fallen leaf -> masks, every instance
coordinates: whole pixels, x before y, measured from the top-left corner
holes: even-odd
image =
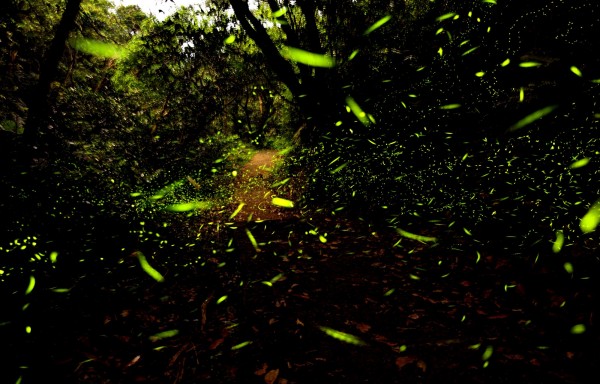
[[[364,333],[368,332],[371,328],[371,326],[367,324],[362,323],[358,323],[357,322],[356,327],[360,332]]]
[[[265,374],[267,371],[268,365],[265,363],[263,363],[262,367],[254,372],[255,375],[260,376],[265,375]]]
[[[425,374],[427,367],[426,363],[422,360],[418,360],[416,366],[421,369]]]
[[[496,315],[488,316],[488,319],[503,319],[508,317],[508,315],[506,314],[500,314]]]
[[[264,380],[266,384],[273,384],[277,378],[279,373],[279,369],[275,369],[270,371],[265,375]]]
[[[217,348],[218,346],[224,342],[224,338],[221,338],[216,340],[209,346],[209,350],[213,350]]]
[[[405,366],[414,362],[418,359],[417,358],[413,356],[401,356],[403,357],[398,357],[395,362],[396,366],[400,369],[401,369]]]

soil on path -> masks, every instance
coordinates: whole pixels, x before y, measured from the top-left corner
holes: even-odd
[[[293,214],[292,210],[278,207],[272,204],[272,198],[277,197],[286,198],[286,196],[276,196],[271,186],[274,181],[272,177],[272,172],[278,161],[281,161],[281,156],[278,150],[259,150],[252,158],[239,172],[238,179],[234,186],[233,198],[232,200],[235,205],[236,213],[232,220],[237,222],[248,221],[282,220],[292,218]],[[237,211],[241,204],[241,210]]]

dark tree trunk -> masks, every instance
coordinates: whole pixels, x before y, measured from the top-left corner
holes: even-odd
[[[46,129],[47,120],[49,113],[49,99],[51,83],[57,77],[59,64],[64,51],[65,44],[78,16],[82,0],[68,0],[65,10],[57,27],[55,35],[45,55],[41,68],[38,82],[33,88],[28,98],[28,105],[29,109],[28,116],[25,126],[24,135],[27,141],[34,145],[38,145],[42,142],[41,137]]]
[[[333,123],[331,116],[334,114],[341,99],[336,98],[330,84],[326,80],[326,73],[332,69],[316,68],[300,65],[300,74],[296,73],[291,63],[284,59],[262,24],[251,12],[246,1],[242,0],[230,0],[231,5],[241,26],[264,54],[270,67],[291,92],[307,122],[299,134],[301,143],[307,145],[314,144],[318,138],[320,130]],[[320,54],[323,50],[319,41],[314,13],[316,9],[313,1],[302,2],[302,10],[306,17],[309,41],[302,44],[299,37],[300,33],[289,26],[283,26],[287,41],[291,45]],[[269,5],[275,11],[278,3],[269,0]]]

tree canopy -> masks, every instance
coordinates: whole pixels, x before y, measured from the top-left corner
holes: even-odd
[[[177,339],[177,349],[158,380],[179,377],[173,366],[180,355],[190,359],[196,344],[210,366],[197,363],[186,374],[219,382],[237,382],[244,374],[272,383],[315,381],[320,361],[337,365],[333,346],[304,363],[287,355],[259,366],[236,366],[228,360],[251,350],[262,358],[288,342],[300,351],[313,351],[323,337],[373,354],[361,363],[360,352],[348,352],[346,358],[359,364],[331,370],[329,379],[344,381],[353,376],[385,382],[397,371],[412,382],[439,380],[451,364],[432,347],[480,350],[477,361],[459,365],[465,370],[494,361],[508,367],[526,360],[513,344],[494,349],[496,335],[461,328],[508,318],[534,360],[551,366],[554,358],[532,340],[550,343],[585,371],[597,363],[592,304],[597,297],[600,202],[599,170],[600,2],[589,0],[352,0],[205,0],[159,19],[135,6],[117,6],[109,0],[8,0],[0,5],[0,258],[0,298],[6,299],[6,316],[0,318],[0,332],[12,335],[8,345],[20,350],[10,362],[12,383],[36,377],[28,350],[46,336],[49,345],[67,347],[49,334],[66,329],[51,320],[38,340],[31,328],[68,304],[92,302],[96,294],[109,309],[116,284],[128,309],[116,317],[106,317],[104,325],[133,321],[129,313],[147,278],[155,285],[139,298],[167,308],[182,282],[177,304],[195,314],[198,330],[176,316],[139,342],[140,354],[164,361],[157,343]],[[408,332],[432,310],[446,331],[459,326],[461,335],[424,341]],[[415,308],[401,331],[386,323],[401,308]],[[85,362],[52,355],[52,370],[58,378],[61,358],[79,369]],[[370,307],[382,320],[372,330],[362,312]],[[580,373],[561,365],[559,376],[575,382]],[[421,350],[446,368],[427,368]],[[553,314],[548,328],[537,323],[544,310]],[[124,372],[136,369],[137,360],[118,361]],[[211,377],[210,368],[229,371],[229,379]],[[357,304],[341,291],[367,296]],[[437,319],[427,320],[426,330],[435,333]],[[536,375],[518,371],[512,379],[532,378]],[[344,308],[339,314],[318,303]],[[99,315],[86,303],[85,316]],[[377,374],[365,366],[373,363],[382,369]],[[310,313],[309,301],[325,319]],[[137,374],[124,373],[121,379],[132,381]],[[261,323],[261,313],[271,316],[268,324]],[[95,378],[90,370],[78,380]]]

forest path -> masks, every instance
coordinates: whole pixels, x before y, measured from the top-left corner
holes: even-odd
[[[232,214],[237,212],[233,218],[236,222],[248,221],[283,220],[291,217],[291,211],[288,209],[282,209],[272,204],[272,199],[276,196],[271,186],[273,183],[272,172],[277,163],[283,159],[279,151],[271,149],[265,149],[258,151],[244,167],[240,171],[237,181],[233,186],[234,190],[232,200],[238,209],[243,204],[240,211],[233,211]]]

